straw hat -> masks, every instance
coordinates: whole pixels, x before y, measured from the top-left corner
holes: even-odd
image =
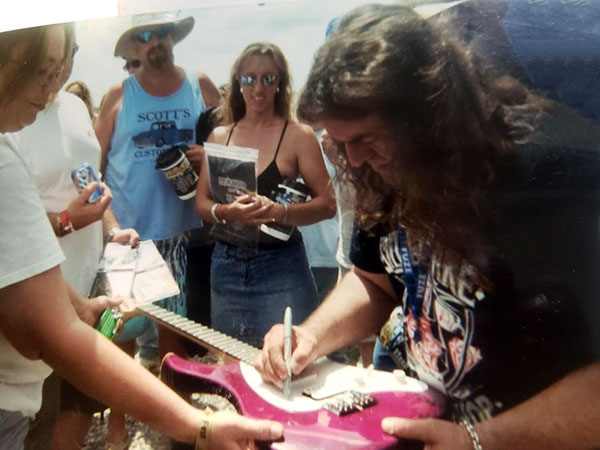
[[[164,13],[154,14],[144,14],[133,16],[132,21],[132,27],[121,35],[115,47],[114,55],[128,59],[133,59],[137,57],[135,50],[135,44],[134,37],[136,33],[145,29],[166,24],[173,24],[172,32],[173,42],[177,43],[186,37],[192,31],[194,24],[194,18],[190,16],[183,18],[177,18],[176,13]]]

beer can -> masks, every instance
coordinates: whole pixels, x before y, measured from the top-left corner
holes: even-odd
[[[80,193],[90,184],[95,181],[99,183],[97,188],[87,201],[90,203],[92,203],[98,200],[103,194],[103,190],[100,185],[100,181],[94,171],[92,167],[89,163],[85,163],[79,168],[71,171],[71,176],[74,183],[79,193]]]

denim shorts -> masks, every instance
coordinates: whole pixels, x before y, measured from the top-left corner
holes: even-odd
[[[284,311],[287,306],[292,307],[293,323],[298,324],[305,320],[318,305],[318,296],[313,277],[309,267],[303,243],[299,242],[281,247],[250,249],[217,242],[212,255],[211,276],[211,325],[215,329],[261,349],[264,335],[275,324],[283,322]]]

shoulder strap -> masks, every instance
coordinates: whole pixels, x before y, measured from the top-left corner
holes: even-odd
[[[280,148],[280,145],[283,139],[286,129],[288,125],[289,120],[286,120],[281,134],[280,137],[276,150],[273,160],[274,162],[276,159],[277,155]]]
[[[228,146],[234,129],[237,125],[238,122],[235,122],[231,128],[225,145]]]

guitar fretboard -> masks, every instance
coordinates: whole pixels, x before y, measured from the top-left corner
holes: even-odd
[[[179,315],[154,304],[151,303],[138,306],[137,309],[145,315],[174,331],[186,337],[205,348],[218,354],[225,355],[252,365],[255,357],[261,351],[250,345]]]

